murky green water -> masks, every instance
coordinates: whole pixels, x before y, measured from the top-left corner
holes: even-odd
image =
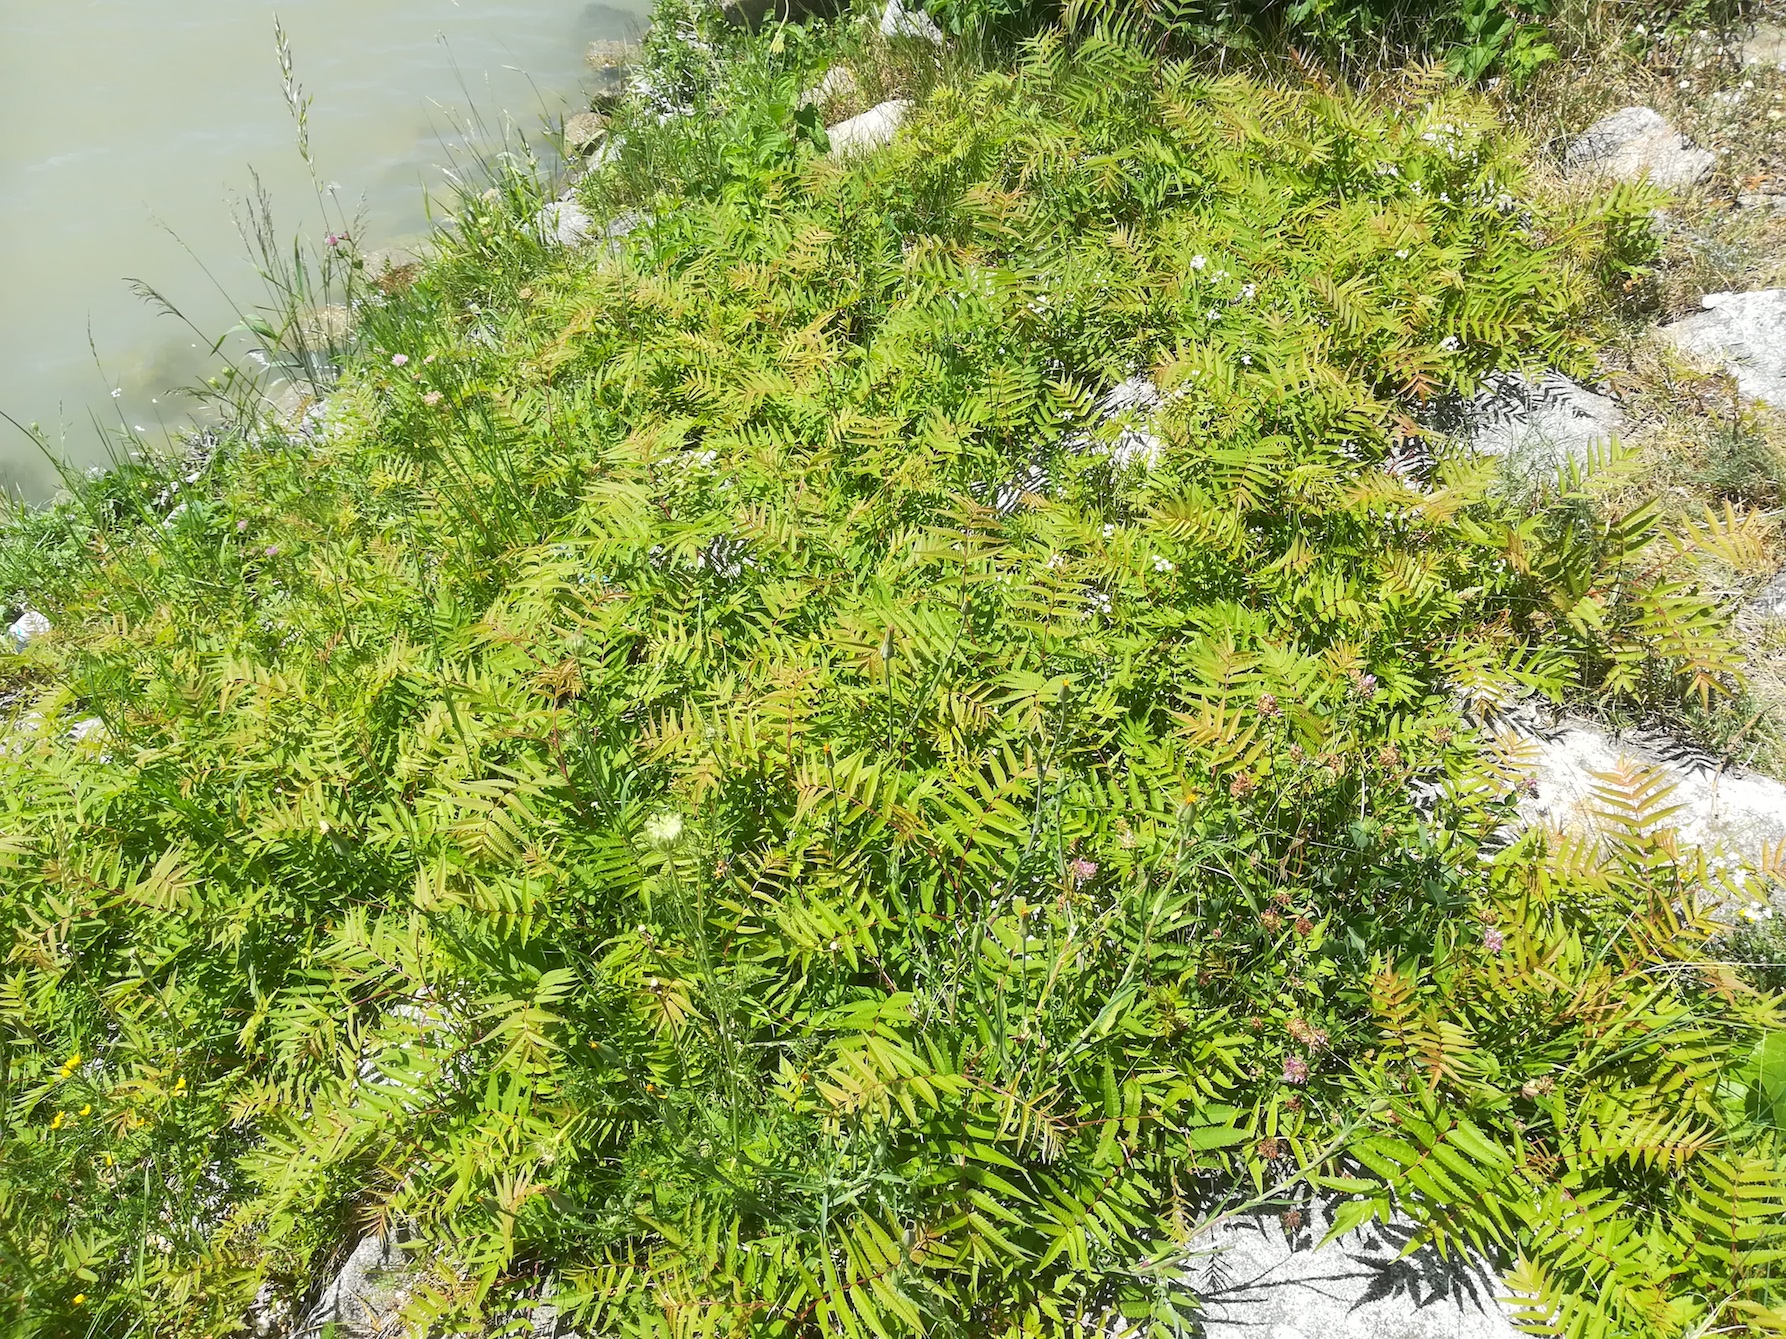
[[[81,464],[106,458],[100,427],[140,426],[149,437],[179,422],[186,407],[167,392],[205,373],[197,336],[135,297],[126,279],[142,279],[171,298],[203,331],[221,333],[235,320],[225,295],[253,300],[260,292],[231,212],[258,170],[286,234],[315,221],[315,198],[283,94],[272,34],[276,10],[290,37],[299,81],[312,96],[310,143],[324,182],[339,185],[351,212],[364,200],[369,245],[402,240],[425,227],[424,187],[439,187],[451,151],[463,156],[472,109],[495,132],[506,123],[532,135],[578,94],[587,41],[637,34],[650,0],[198,0],[0,0],[0,412],[43,427],[58,446]],[[0,420],[0,483],[43,497],[54,474],[27,438]]]

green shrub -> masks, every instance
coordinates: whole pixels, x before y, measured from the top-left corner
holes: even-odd
[[[1508,837],[1514,777],[1459,718],[1459,690],[1712,691],[1734,668],[1709,602],[1663,582],[1652,520],[1574,506],[1514,516],[1467,460],[1421,461],[1423,407],[1523,358],[1576,367],[1604,282],[1624,275],[1649,201],[1633,192],[1581,207],[1538,199],[1481,104],[1428,83],[1391,102],[1197,75],[1118,45],[1041,40],[1017,71],[937,91],[892,149],[852,164],[819,157],[775,101],[707,132],[775,152],[723,154],[625,244],[564,258],[529,240],[525,188],[469,202],[423,280],[363,317],[364,351],[326,432],[222,452],[144,525],[93,513],[60,544],[7,544],[5,585],[30,584],[58,627],[23,658],[40,685],[0,761],[6,1155],[0,1167],[0,1309],[20,1333],[230,1334],[263,1282],[292,1295],[358,1229],[396,1227],[419,1243],[414,1318],[443,1334],[501,1320],[545,1286],[586,1333],[1063,1335],[1120,1315],[1163,1334],[1189,1323],[1176,1253],[1204,1217],[1248,1197],[1347,1194],[1347,1224],[1401,1205],[1437,1240],[1482,1249],[1568,1334],[1665,1334],[1702,1321],[1763,1332],[1777,1307],[1782,1181],[1765,1103],[1781,1009],[1704,953],[1703,901],[1735,886],[1656,831],[1660,796],[1643,776],[1609,777],[1602,845]],[[1143,371],[1164,400],[1157,416],[1104,421],[1099,399]]]

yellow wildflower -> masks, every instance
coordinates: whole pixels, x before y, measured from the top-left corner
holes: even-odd
[[[62,1126],[65,1120],[66,1113],[58,1111],[52,1120],[49,1128],[52,1130],[59,1130]]]
[[[85,1104],[82,1108],[79,1115],[83,1117],[89,1116],[92,1112],[92,1108],[90,1104]]]
[[[73,1304],[77,1306],[84,1305],[87,1299],[85,1293],[78,1293],[73,1299]]]

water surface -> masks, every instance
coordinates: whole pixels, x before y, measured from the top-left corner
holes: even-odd
[[[534,137],[578,98],[586,42],[637,34],[648,0],[137,0],[0,0],[0,412],[43,427],[59,449],[81,464],[103,460],[111,448],[97,426],[141,428],[148,438],[180,422],[190,406],[167,393],[207,372],[197,336],[134,296],[126,279],[141,279],[167,295],[206,333],[222,334],[235,320],[231,301],[261,296],[231,212],[252,189],[251,168],[260,173],[284,232],[318,232],[316,198],[283,91],[273,37],[275,11],[289,35],[298,80],[314,100],[309,116],[312,153],[324,185],[337,186],[350,214],[365,206],[368,246],[411,238],[425,229],[424,187],[439,188],[451,154],[462,155],[472,112],[498,135],[506,125]],[[0,420],[0,483],[41,498],[53,487],[54,471],[27,439]]]

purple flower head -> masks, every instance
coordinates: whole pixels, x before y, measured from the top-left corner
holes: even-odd
[[[391,365],[395,367],[401,367],[407,364],[409,360],[408,356],[401,353],[393,355],[391,359]]]
[[[245,519],[239,519],[236,523],[236,529],[238,533],[244,532],[248,527],[248,521]]]
[[[278,545],[268,545],[264,550],[264,555],[269,558],[277,556],[280,551]]]
[[[1085,883],[1095,876],[1099,868],[1097,864],[1080,856],[1068,865],[1068,872],[1075,884]]]
[[[1483,932],[1483,945],[1490,953],[1498,953],[1502,951],[1505,945],[1505,939],[1503,933],[1496,928],[1490,927]]]
[[[1377,688],[1377,678],[1371,673],[1357,673],[1354,677],[1355,690],[1360,697],[1368,699],[1375,695]]]
[[[342,240],[340,236],[331,232],[325,237],[325,243],[328,247],[333,248],[337,247]]]
[[[1310,1072],[1307,1062],[1300,1057],[1292,1055],[1285,1058],[1283,1065],[1283,1079],[1286,1083],[1301,1085],[1306,1083]]]

